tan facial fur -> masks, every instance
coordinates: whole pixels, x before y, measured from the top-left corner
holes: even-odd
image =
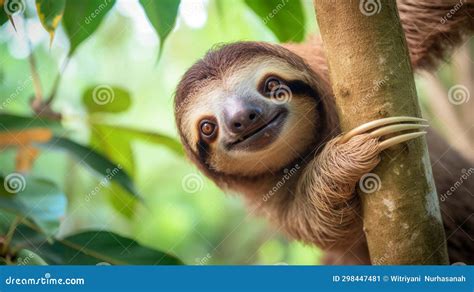
[[[196,145],[199,138],[199,123],[204,117],[211,116],[216,117],[218,124],[218,136],[210,145],[208,162],[211,168],[217,171],[229,174],[250,175],[276,170],[289,163],[303,153],[303,152],[314,139],[313,135],[307,135],[308,132],[315,128],[314,121],[316,121],[316,106],[309,96],[299,96],[290,92],[289,97],[283,106],[287,108],[289,113],[278,138],[272,143],[263,149],[256,151],[235,150],[229,151],[225,149],[222,142],[226,135],[222,109],[224,104],[233,103],[236,99],[259,98],[264,102],[274,106],[275,102],[259,93],[257,88],[262,79],[269,75],[276,75],[286,80],[307,80],[305,73],[297,70],[283,60],[267,57],[259,57],[226,72],[221,78],[210,80],[205,80],[196,86],[192,95],[186,97],[188,101],[180,110],[184,113],[180,126],[185,137],[193,151],[198,151]]]

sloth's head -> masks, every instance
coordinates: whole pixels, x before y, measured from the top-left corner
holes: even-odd
[[[188,70],[183,77],[177,88],[175,104],[175,113],[178,130],[188,155],[203,169],[229,175],[247,176],[276,171],[286,166],[296,159],[301,159],[318,140],[318,132],[324,125],[324,106],[321,100],[321,88],[314,73],[300,57],[280,46],[254,42],[245,42],[227,45],[211,51]]]

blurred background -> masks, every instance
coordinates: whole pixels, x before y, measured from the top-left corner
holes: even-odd
[[[23,167],[19,161],[19,148],[0,139],[0,174],[6,177],[13,173],[21,173],[26,179],[27,192],[30,178],[51,182],[65,197],[48,202],[48,208],[53,208],[59,222],[53,236],[62,238],[88,230],[106,230],[137,241],[140,245],[174,255],[187,264],[318,264],[322,255],[318,249],[287,240],[260,218],[247,214],[243,203],[238,196],[223,193],[186,160],[180,149],[173,114],[173,95],[180,76],[214,44],[245,40],[280,42],[282,38],[253,7],[243,0],[180,0],[174,25],[166,39],[160,38],[138,0],[117,0],[103,18],[95,31],[71,52],[71,37],[61,23],[56,27],[53,42],[41,22],[34,1],[28,0],[22,15],[13,16],[15,27],[8,20],[0,28],[0,113],[31,118],[39,109],[32,107],[37,91],[34,74],[36,70],[44,101],[55,91],[51,107],[42,112],[49,118],[61,115],[59,135],[91,149],[126,171],[134,185],[128,189],[118,181],[104,179],[107,175],[114,176],[114,167],[106,167],[101,175],[90,161],[75,158],[66,151],[57,151],[51,147],[38,147],[36,159]],[[470,99],[474,81],[473,39],[458,49],[434,75],[417,75],[418,94],[425,114],[455,148],[472,153],[473,131],[473,104]],[[311,0],[300,1],[304,17],[290,20],[302,26],[302,38],[318,33]],[[0,212],[4,235],[11,231],[12,213],[6,209]],[[98,89],[103,91],[100,102],[95,99]],[[8,129],[0,120],[0,132]],[[130,193],[137,193],[143,200],[135,199]]]

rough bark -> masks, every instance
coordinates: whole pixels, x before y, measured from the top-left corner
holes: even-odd
[[[342,130],[346,131],[369,121],[392,116],[421,116],[406,42],[400,22],[395,0],[379,1],[350,0],[340,1],[314,0],[319,25],[329,65],[331,79]],[[448,260],[445,236],[425,138],[419,138],[383,152],[381,156],[382,160],[373,172],[381,181],[379,190],[370,194],[358,191],[362,204],[363,222],[372,264],[447,264]],[[364,6],[368,1],[372,6]]]

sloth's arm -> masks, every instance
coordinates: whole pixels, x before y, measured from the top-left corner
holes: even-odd
[[[399,12],[401,21],[405,34],[412,63],[415,69],[426,69],[430,70],[435,68],[439,61],[445,58],[453,48],[462,44],[466,36],[474,33],[474,0],[398,0],[397,5]]]
[[[427,132],[419,131],[427,125],[419,123],[425,120],[409,117],[395,117],[377,120],[363,125],[351,131],[328,142],[320,153],[306,166],[298,184],[295,194],[287,199],[281,210],[282,214],[280,223],[283,229],[291,236],[299,240],[317,245],[326,249],[331,249],[345,247],[352,242],[347,239],[357,240],[362,233],[360,215],[359,201],[355,190],[357,183],[363,175],[368,173],[380,162],[379,153],[389,147],[415,138],[425,134]],[[388,134],[390,138],[386,138]]]
[[[466,37],[474,33],[474,0],[398,0],[397,5],[402,25],[405,35],[412,65],[415,70],[434,70],[441,60],[447,57],[452,50],[463,43],[466,39]],[[306,42],[298,44],[291,43],[283,44],[283,46],[292,51],[306,60],[316,72],[320,72],[323,77],[327,78],[328,71],[322,43],[319,36],[309,38]]]

